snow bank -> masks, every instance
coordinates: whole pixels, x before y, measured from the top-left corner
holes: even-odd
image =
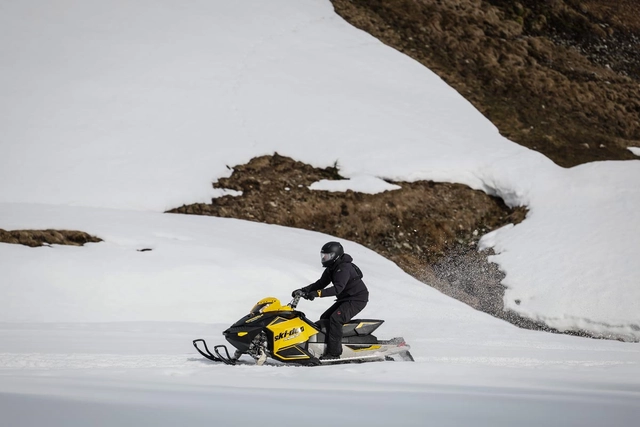
[[[635,184],[640,176],[640,162],[602,162],[583,165],[563,171],[565,186],[559,187],[556,181],[540,182],[531,196],[532,202],[527,220],[515,227],[505,227],[483,238],[482,247],[493,247],[499,253],[491,259],[499,264],[506,273],[505,307],[548,324],[561,330],[581,328],[598,334],[620,336],[635,340],[640,339],[640,288],[638,284],[640,265],[634,258],[640,250],[640,219],[637,214],[640,186]]]
[[[373,194],[400,189],[401,187],[397,185],[391,184],[379,178],[370,176],[358,176],[347,180],[323,180],[313,183],[308,187],[312,190],[317,190],[335,192],[344,192],[348,190],[369,194]]]
[[[487,119],[431,71],[336,17],[329,1],[211,1],[187,7],[178,2],[116,2],[55,0],[32,7],[31,3],[11,2],[2,5],[0,48],[5,66],[0,70],[0,120],[3,154],[0,158],[0,202],[74,205],[160,212],[186,203],[207,202],[217,195],[210,183],[231,173],[229,168],[259,155],[276,152],[324,168],[338,162],[345,177],[376,176],[398,181],[427,179],[462,183],[501,197],[511,206],[526,205],[531,209],[527,221],[495,236],[496,260],[507,273],[505,303],[511,309],[564,328],[583,328],[604,333],[628,332],[638,326],[637,293],[633,286],[640,234],[635,217],[640,204],[638,163],[607,162],[565,171],[541,155],[504,139]],[[25,262],[36,268],[39,264],[25,255]],[[10,228],[2,216],[0,227]]]
[[[60,246],[31,248],[18,245],[0,244],[0,259],[3,265],[2,300],[0,304],[0,322],[82,322],[163,321],[227,323],[240,317],[259,300],[267,296],[274,296],[288,303],[292,290],[316,281],[323,271],[318,255],[320,247],[332,236],[296,229],[223,218],[43,205],[0,204],[0,217],[9,228],[63,228],[78,227],[103,239],[103,243],[74,247]],[[464,304],[445,296],[405,274],[393,263],[356,243],[344,242],[344,246],[367,275],[367,284],[374,296],[366,309],[366,316],[381,317],[388,321],[387,333],[402,331],[419,340],[418,330],[425,328],[424,323],[415,324],[412,320],[418,312],[425,322],[437,322],[428,328],[449,329],[461,321],[465,328],[486,325],[490,328],[499,327],[509,331],[517,328],[483,313],[476,312]],[[331,299],[318,299],[323,302],[305,307],[311,318],[317,318],[330,305]]]

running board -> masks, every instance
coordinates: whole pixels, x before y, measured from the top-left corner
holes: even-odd
[[[368,355],[357,356],[323,360],[319,359],[320,365],[332,365],[344,363],[360,363],[372,361],[392,361],[397,360],[391,357],[397,355],[404,361],[414,361],[413,357],[409,351],[410,347],[402,337],[395,337],[390,340],[384,341],[379,341],[379,344],[384,345],[394,345],[395,347]]]
[[[318,359],[321,365],[332,365],[344,363],[344,364],[349,363],[359,363],[363,362],[380,360],[381,361],[385,360],[385,355],[377,354],[372,354],[374,355],[369,355],[357,357],[350,357],[331,359]]]

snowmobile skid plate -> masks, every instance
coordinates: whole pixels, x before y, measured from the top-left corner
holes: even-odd
[[[204,339],[197,339],[193,341],[193,344],[196,349],[201,355],[210,360],[217,362],[222,362],[228,365],[236,365],[237,359],[231,357],[226,346],[224,345],[218,345],[214,346],[214,351],[215,355],[209,350],[206,343]],[[197,346],[200,341],[204,347],[204,351]],[[219,349],[224,349],[225,356],[221,354]]]
[[[329,365],[355,363],[362,363],[380,361],[394,361],[398,360],[405,361],[409,361],[413,362],[414,360],[409,350],[409,346],[407,346],[402,338],[398,338],[381,343],[391,343],[402,342],[397,348],[390,349],[388,350],[367,355],[361,355],[353,357],[343,357],[332,359],[319,359],[320,365]]]

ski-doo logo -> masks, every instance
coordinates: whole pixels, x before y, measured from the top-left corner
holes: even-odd
[[[293,337],[297,336],[304,331],[304,326],[299,327],[301,328],[295,328],[285,331],[281,332],[277,335],[274,336],[274,341],[277,341],[281,339],[286,339],[284,340],[295,338]]]

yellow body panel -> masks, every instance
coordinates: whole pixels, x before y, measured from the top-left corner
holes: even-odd
[[[356,352],[363,351],[367,351],[376,350],[381,348],[381,345],[373,345],[364,348],[352,349],[352,351]]]
[[[273,352],[283,359],[289,360],[293,359],[308,358],[308,356],[303,354],[292,356],[283,356],[280,351],[305,342],[312,336],[319,332],[314,327],[299,318],[287,319],[278,317],[266,327],[273,332],[274,340],[274,345]]]
[[[379,322],[360,322],[356,327],[355,329],[358,329],[364,326],[371,325],[373,325]]]

